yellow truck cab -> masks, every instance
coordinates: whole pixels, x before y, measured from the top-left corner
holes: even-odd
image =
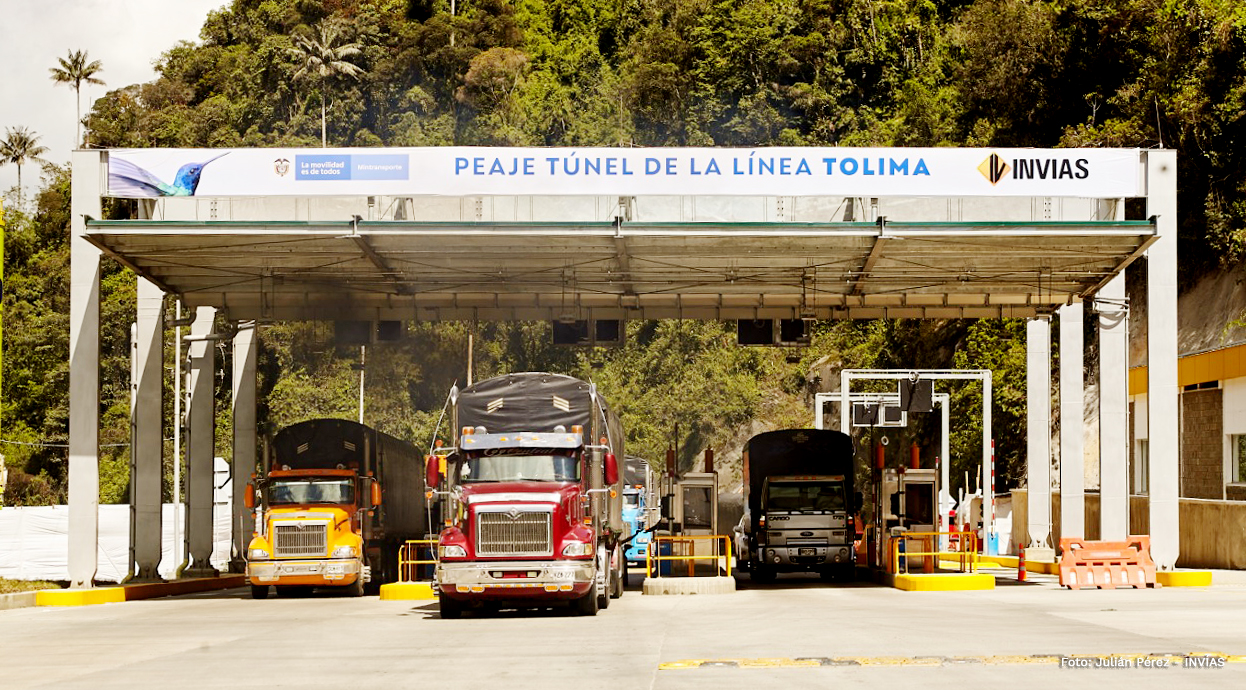
[[[268,470],[247,494],[251,508],[258,492],[257,529],[247,550],[247,574],[254,598],[265,599],[271,585],[281,595],[304,593],[315,587],[346,588],[350,595],[363,596],[366,586],[397,580],[397,551],[406,540],[424,538],[425,522],[420,457],[412,445],[348,420],[322,419],[300,423],[281,430],[269,446]]]

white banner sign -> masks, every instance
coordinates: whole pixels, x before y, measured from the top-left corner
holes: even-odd
[[[132,149],[108,151],[108,196],[131,198],[174,196],[301,196],[649,195],[814,196],[1035,196],[1098,198],[1137,197],[1142,189],[1140,151],[1132,149],[817,148],[533,148],[437,147],[427,148],[295,149]]]

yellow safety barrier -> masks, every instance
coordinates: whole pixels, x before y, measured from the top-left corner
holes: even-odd
[[[646,577],[654,577],[654,563],[658,562],[658,573],[657,577],[661,577],[660,561],[686,561],[688,565],[688,577],[695,576],[695,560],[717,560],[725,556],[726,577],[730,577],[732,562],[731,541],[726,535],[681,535],[679,536],[655,536],[648,546],[646,553]],[[695,546],[698,541],[710,541],[713,547],[712,553],[697,556]],[[661,543],[670,543],[670,554],[662,555]],[[723,546],[721,552],[719,548],[720,541]],[[676,554],[677,549],[684,553]]]
[[[921,560],[926,572],[933,572],[937,567],[938,562],[944,559],[959,563],[960,572],[976,573],[978,565],[977,540],[976,534],[969,532],[907,532],[902,535],[890,537],[888,571],[893,574],[901,573],[901,566],[906,575],[909,571],[909,567],[914,559]],[[942,536],[957,537],[956,541],[951,542],[957,549],[953,551],[939,551],[934,548],[937,538]],[[922,551],[909,550],[908,543],[918,542],[924,545]],[[900,552],[902,542],[906,551]]]
[[[436,557],[437,553],[436,548],[437,540],[425,540],[407,540],[400,549],[398,557],[399,565],[399,582],[416,582],[422,579],[419,575],[419,565],[434,565],[438,562]],[[427,548],[434,557],[430,559],[418,559],[420,548]]]

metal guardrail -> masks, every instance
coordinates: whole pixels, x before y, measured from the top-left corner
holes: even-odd
[[[978,566],[977,535],[972,532],[908,532],[889,538],[889,555],[888,570],[891,574],[908,573],[912,560],[921,560],[926,572],[933,572],[938,569],[938,564],[944,560],[958,562],[960,572],[976,573]],[[949,541],[956,546],[956,550],[942,551],[934,548],[937,539],[944,536],[949,537]],[[927,546],[921,547],[928,550],[914,551],[907,549],[910,542],[918,542]]]
[[[423,540],[408,540],[400,547],[398,557],[399,574],[398,582],[417,582],[423,579],[419,576],[420,566],[425,565],[434,565],[438,562],[436,547],[438,541],[434,539],[427,539]],[[422,547],[433,556],[429,559],[418,559]]]
[[[695,560],[719,560],[725,556],[725,566],[726,576],[731,577],[732,558],[731,541],[727,535],[694,535],[666,536],[656,535],[649,544],[646,553],[646,577],[654,577],[654,564],[657,563],[657,577],[661,577],[661,561],[685,561],[688,566],[688,577],[695,577]],[[712,553],[697,555],[695,547],[698,541],[710,541],[713,547]],[[661,543],[670,543],[670,554],[662,555]],[[719,546],[720,542],[724,546],[720,552]],[[677,550],[684,553],[676,554]]]

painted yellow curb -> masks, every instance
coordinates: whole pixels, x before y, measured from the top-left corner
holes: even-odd
[[[995,588],[995,577],[988,574],[949,573],[947,574],[897,574],[894,579],[894,587],[906,591],[952,591],[975,590],[989,590]]]
[[[36,593],[36,606],[81,606],[123,602],[127,599],[123,587],[109,587],[107,588],[79,589],[49,590],[41,590]]]
[[[1165,587],[1203,587],[1212,585],[1212,572],[1208,570],[1179,570],[1175,571],[1156,571],[1156,582]]]
[[[1033,561],[1027,560],[1026,565],[1027,572],[1032,572],[1057,575],[1059,574],[1059,566],[1058,562],[1051,562]],[[1015,556],[979,556],[979,565],[993,563],[999,566],[1006,567],[1014,569],[1018,567],[1018,558]]]
[[[380,587],[379,598],[383,600],[420,600],[437,599],[436,595],[430,582],[400,582],[385,584]]]

